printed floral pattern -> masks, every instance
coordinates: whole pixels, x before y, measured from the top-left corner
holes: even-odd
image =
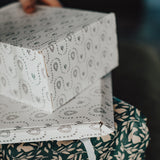
[[[148,129],[146,125],[146,118],[141,114],[139,110],[132,106],[116,98],[113,98],[114,102],[115,118],[115,131],[111,134],[103,137],[91,138],[90,140],[94,148],[96,157],[97,160],[116,160],[137,160],[144,159],[146,149],[148,145],[149,141],[149,133]],[[44,159],[49,160],[47,159],[60,160],[87,160],[88,156],[85,148],[82,142],[78,140],[73,141],[51,141],[45,142],[23,143],[3,145],[2,146],[3,159],[17,159],[15,160],[24,159]]]
[[[92,138],[91,141],[95,149],[95,153],[98,160],[103,160],[105,159],[110,160],[114,159],[121,160],[137,160],[144,159],[145,153],[145,151],[148,145],[149,141],[149,133],[148,129],[146,125],[146,119],[139,110],[132,106],[116,98],[114,98],[114,106],[115,128],[115,132],[109,135],[103,137],[97,138]]]

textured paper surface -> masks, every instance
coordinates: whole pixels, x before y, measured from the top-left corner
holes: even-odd
[[[94,82],[111,71],[114,68],[118,65],[117,43],[116,34],[115,19],[114,14],[106,14],[69,9],[55,8],[40,6],[37,8],[37,12],[31,15],[25,14],[17,3],[0,10],[0,94],[10,97],[43,110],[51,111],[61,106],[70,100]]]
[[[59,140],[63,140],[80,139],[88,137],[94,137],[99,136],[106,135],[110,133],[114,130],[113,105],[112,98],[111,79],[110,75],[105,78],[98,81],[92,86],[79,95],[74,99],[68,103],[58,109],[51,114],[49,114],[46,112],[34,109],[26,105],[12,100],[2,96],[0,96],[0,143],[3,144],[8,143],[29,142],[36,141]]]

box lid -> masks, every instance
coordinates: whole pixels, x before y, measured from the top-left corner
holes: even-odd
[[[0,90],[0,94],[6,96],[35,107],[50,112],[70,101],[85,89],[110,72],[118,65],[118,60],[117,41],[115,19],[114,13],[108,14],[93,12],[70,9],[49,7],[41,6],[37,6],[37,12],[31,15],[24,13],[19,3],[16,3],[0,9],[0,14]]]
[[[50,42],[55,41],[59,41],[68,35],[68,33],[74,33],[82,28],[90,24],[95,22],[97,20],[101,20],[107,16],[113,16],[113,13],[108,14],[104,13],[100,13],[91,11],[85,11],[66,8],[56,8],[45,6],[37,5],[37,11],[31,15],[24,12],[21,7],[19,3],[14,3],[2,8],[0,11],[0,42],[2,42],[16,46],[34,50],[40,50],[44,48]],[[113,24],[112,29],[116,31],[115,24]],[[95,27],[93,33],[94,31],[99,29]],[[115,23],[114,21],[111,23]]]
[[[3,96],[0,96],[0,144],[10,143],[27,142],[37,141],[58,140],[64,140],[79,139],[89,137],[94,137],[99,136],[106,135],[114,131],[114,127],[113,108],[112,95],[111,82],[111,78],[109,74],[108,76],[98,81],[79,95],[74,99],[58,109],[51,114],[36,109]]]

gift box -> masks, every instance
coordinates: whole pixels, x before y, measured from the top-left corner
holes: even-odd
[[[18,3],[0,9],[0,94],[26,104],[31,105],[36,108],[50,112],[63,105],[72,99],[92,84],[108,73],[118,65],[117,42],[116,32],[115,17],[113,13],[109,14],[69,9],[38,6],[37,11],[31,15],[25,14]]]
[[[106,160],[116,159],[120,159],[124,160],[131,159],[145,159],[145,152],[149,142],[149,133],[148,128],[146,124],[146,119],[142,113],[136,108],[123,101],[118,99],[114,97],[113,100],[114,104],[115,126],[115,131],[108,135],[100,137],[83,139],[81,140],[59,141],[34,142],[30,143],[5,144],[0,146],[0,157],[4,157],[1,159],[62,159],[88,160],[86,159],[93,160],[101,160],[108,159]]]
[[[55,111],[51,114],[42,110],[38,110],[35,108],[8,98],[9,97],[0,96],[0,144],[10,143],[29,142],[37,141],[58,140],[65,140],[80,139],[90,137],[94,137],[99,136],[106,135],[114,131],[113,105],[112,98],[111,76],[110,74],[105,77],[94,84],[84,91],[71,101],[62,106]]]

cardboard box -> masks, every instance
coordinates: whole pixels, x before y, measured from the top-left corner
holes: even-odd
[[[25,14],[18,3],[0,9],[0,94],[4,95],[33,106],[39,109],[51,112],[64,104],[73,98],[97,80],[108,73],[118,65],[117,43],[115,18],[114,13],[108,14],[84,11],[69,9],[38,6],[37,12],[31,15]]]
[[[74,99],[63,106],[59,108],[51,114],[47,112],[33,108],[24,104],[5,97],[0,95],[0,144],[12,143],[27,142],[39,141],[58,140],[65,140],[80,139],[90,137],[95,137],[109,134],[109,133],[113,132],[114,128],[113,108],[112,95],[111,79],[111,75],[108,76],[98,81],[93,85],[87,89],[81,94]]]

